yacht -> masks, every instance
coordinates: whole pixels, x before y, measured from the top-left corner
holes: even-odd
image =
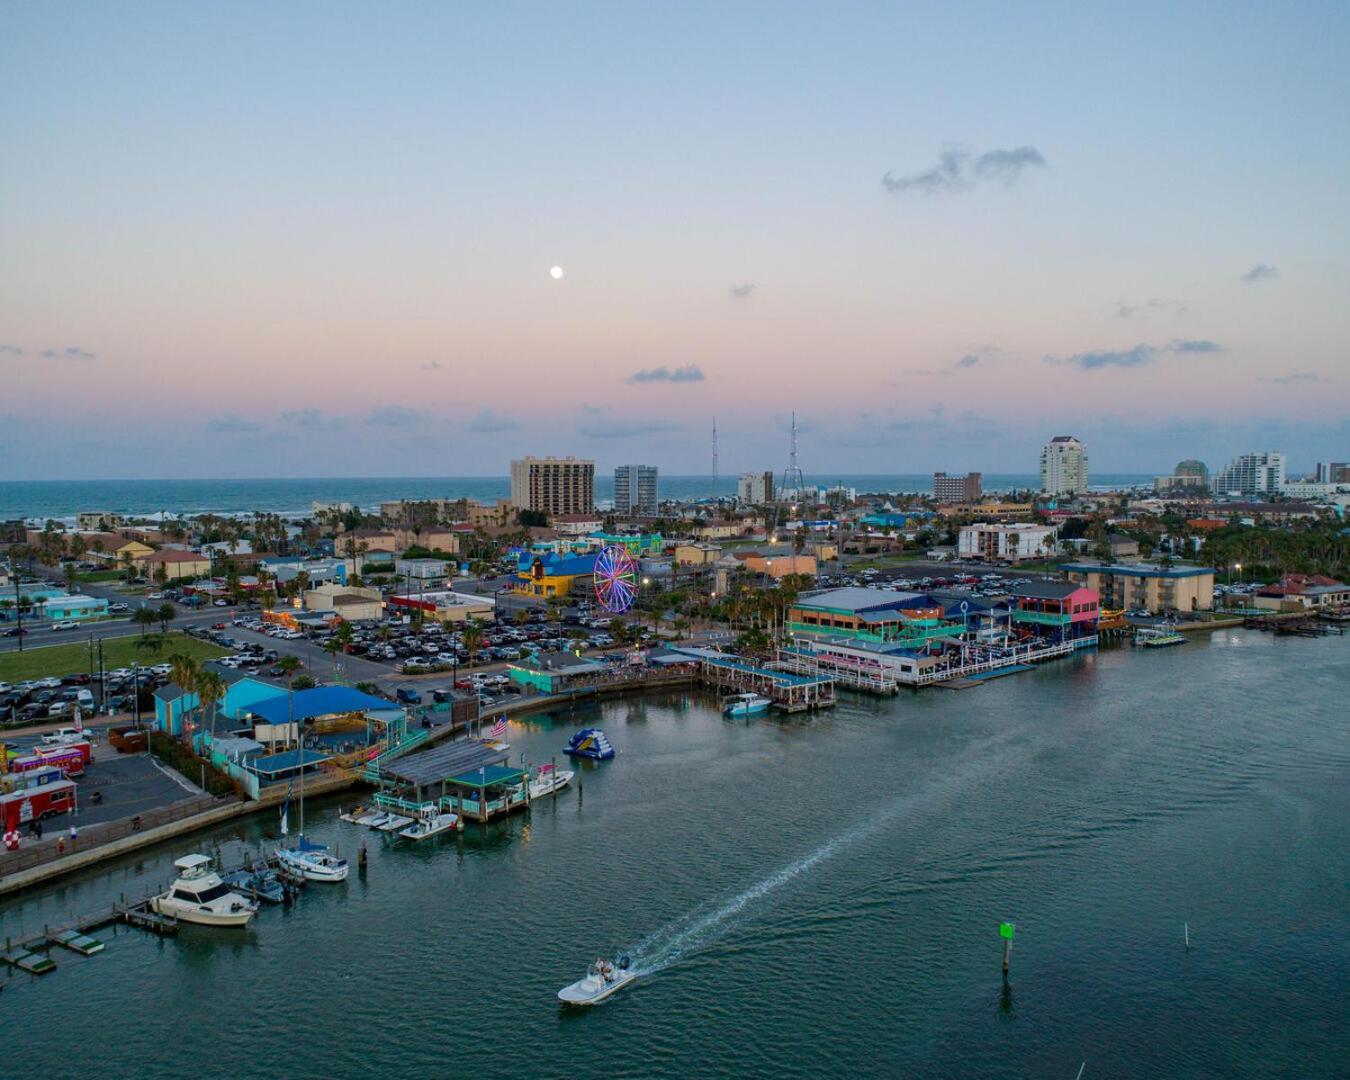
[[[280,868],[289,875],[310,881],[336,883],[347,879],[350,869],[347,860],[332,855],[325,845],[308,841],[301,834],[297,847],[279,847],[275,852]]]
[[[181,921],[214,926],[245,926],[257,912],[258,905],[230,888],[215,870],[212,858],[203,854],[191,854],[174,861],[178,876],[169,891],[151,899],[153,910],[162,915],[177,917]]]
[[[623,955],[614,963],[601,959],[592,964],[583,978],[563,988],[558,994],[559,999],[566,1004],[585,1006],[599,1003],[636,978],[636,972],[631,970],[629,958]]]
[[[612,759],[616,753],[601,729],[585,728],[573,735],[564,749],[564,753],[572,756],[600,760]]]
[[[724,714],[733,717],[745,717],[761,714],[767,711],[773,703],[770,699],[754,693],[747,692],[734,695],[725,700],[723,707]]]
[[[552,765],[542,765],[537,768],[536,775],[529,781],[529,796],[531,800],[551,794],[566,787],[574,776],[574,772],[567,770],[558,770]]]

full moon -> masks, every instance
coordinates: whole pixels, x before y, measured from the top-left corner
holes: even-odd
[[[555,265],[549,271],[551,277],[555,280],[560,280],[564,275],[563,267]]]

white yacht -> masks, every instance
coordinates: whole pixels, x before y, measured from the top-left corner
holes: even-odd
[[[331,854],[324,845],[311,843],[301,836],[297,848],[278,847],[275,853],[281,868],[293,877],[301,877],[309,881],[337,883],[349,877],[349,865],[347,861]]]
[[[585,977],[563,988],[558,994],[559,999],[566,1004],[585,1006],[598,1003],[635,979],[637,975],[630,967],[629,957],[623,956],[615,964],[602,959],[592,964]]]
[[[175,917],[181,921],[214,926],[245,926],[257,912],[259,906],[226,885],[214,868],[212,858],[203,854],[191,854],[174,861],[178,876],[169,891],[153,898],[152,907],[159,914]]]
[[[734,695],[728,698],[724,703],[723,710],[725,715],[735,717],[743,717],[761,714],[767,711],[772,704],[770,699],[754,693],[747,692]]]
[[[551,794],[566,787],[574,776],[574,772],[569,770],[559,770],[551,765],[542,765],[537,768],[536,775],[529,781],[529,796],[531,800]]]
[[[455,814],[448,812],[438,812],[433,809],[420,815],[418,819],[406,828],[400,829],[398,835],[406,839],[416,841],[428,838],[452,829],[456,826],[459,817]]]

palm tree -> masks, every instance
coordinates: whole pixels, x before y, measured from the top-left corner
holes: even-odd
[[[200,705],[209,711],[210,719],[210,741],[214,746],[217,709],[218,704],[225,694],[225,684],[219,673],[212,671],[204,671],[197,677],[197,693]]]
[[[287,743],[289,746],[290,733],[294,723],[294,716],[293,701],[295,672],[300,668],[300,661],[294,656],[287,655],[281,658],[276,666],[281,669],[287,680],[288,690],[288,706],[290,719],[287,734]]]
[[[475,664],[478,651],[482,644],[484,635],[482,627],[477,620],[470,619],[462,632],[462,641],[469,657],[469,666]]]
[[[169,656],[169,663],[171,668],[170,675],[173,682],[182,690],[185,697],[197,691],[202,671],[196,660],[185,654],[176,653]],[[188,724],[184,721],[183,728],[184,741],[187,742],[190,733]]]
[[[174,605],[168,601],[161,603],[156,611],[157,618],[161,628],[161,633],[167,633],[169,624],[176,618],[177,611]]]
[[[141,636],[143,640],[149,636],[149,630],[160,620],[156,610],[142,605],[133,615],[132,619],[142,630]]]
[[[66,562],[63,567],[63,577],[68,592],[73,593],[78,579],[78,572],[75,563]]]

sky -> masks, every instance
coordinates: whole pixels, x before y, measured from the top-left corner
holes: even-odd
[[[0,479],[505,474],[513,457],[564,453],[694,475],[709,470],[715,417],[722,474],[784,467],[794,409],[807,473],[1032,472],[1049,436],[1074,433],[1087,443],[1094,472],[1163,472],[1189,456],[1216,466],[1249,449],[1285,450],[1293,472],[1350,456],[1350,247],[1350,8],[1343,4],[415,4],[142,2],[7,5],[0,60]]]

